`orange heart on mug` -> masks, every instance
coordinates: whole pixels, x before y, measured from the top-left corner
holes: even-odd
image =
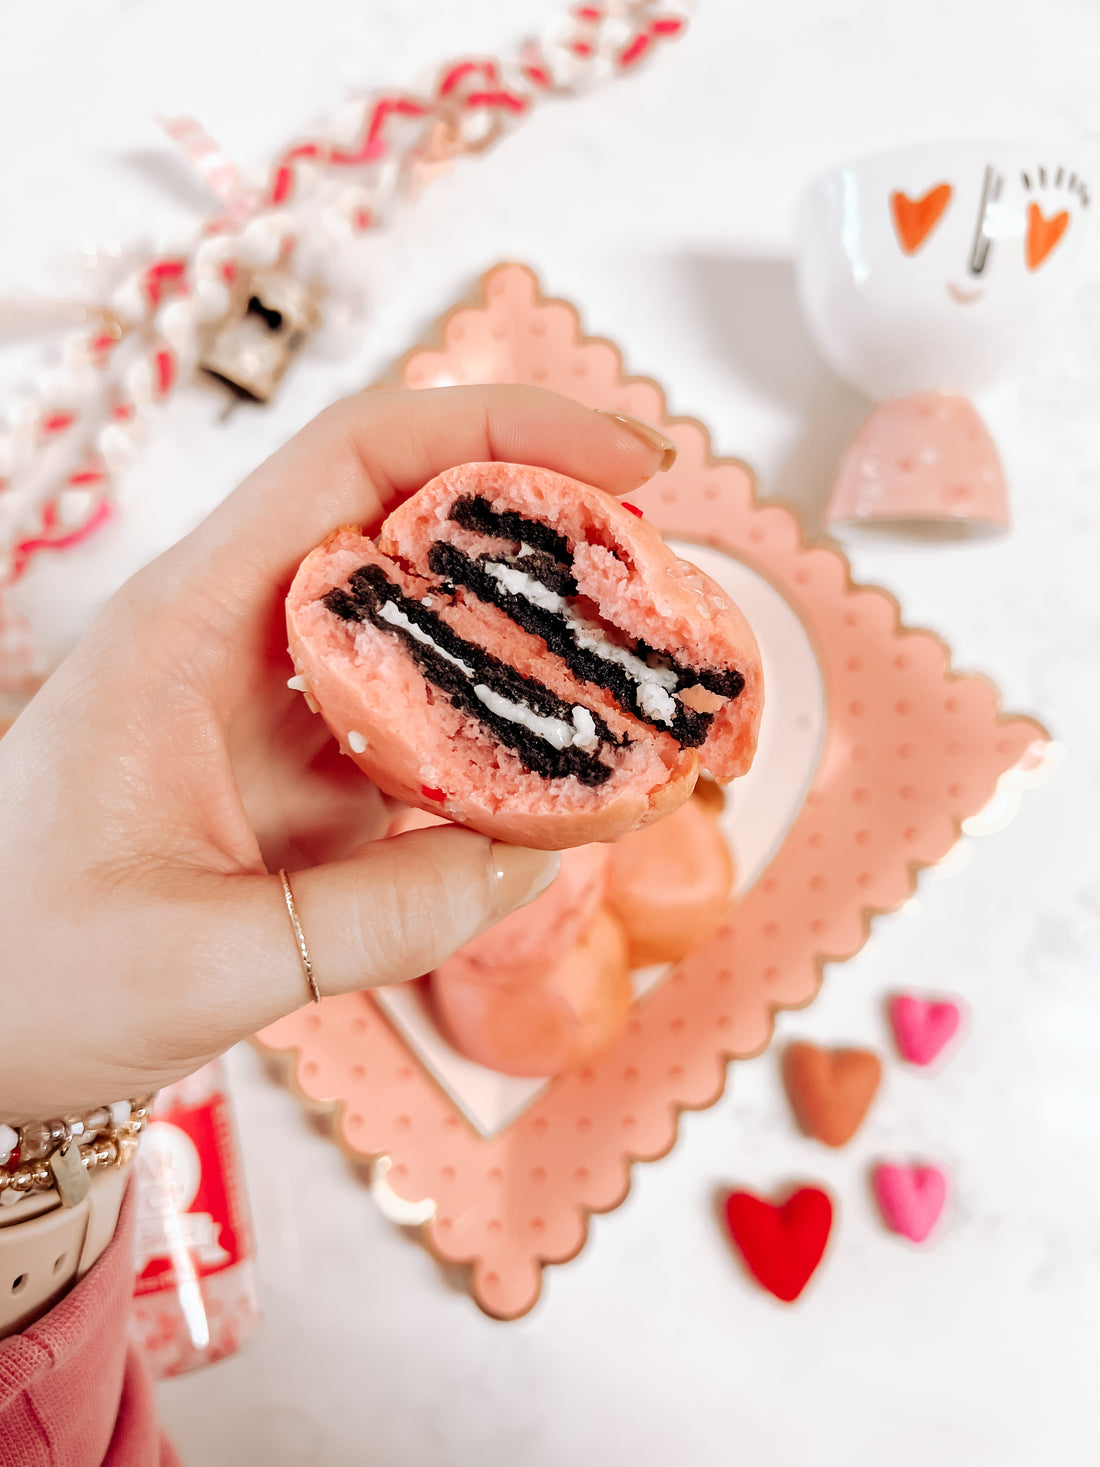
[[[1069,212],[1063,211],[1046,219],[1036,202],[1029,202],[1027,214],[1026,262],[1029,271],[1036,270],[1060,241],[1069,223]]]
[[[919,199],[912,199],[902,191],[896,190],[890,194],[890,205],[894,226],[904,253],[911,256],[921,247],[947,208],[953,193],[953,187],[948,183],[942,183],[935,186]]]

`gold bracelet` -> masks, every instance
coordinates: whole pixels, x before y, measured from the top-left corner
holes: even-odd
[[[30,1192],[57,1189],[64,1207],[73,1207],[83,1200],[89,1188],[88,1173],[95,1169],[126,1166],[136,1150],[139,1137],[147,1123],[153,1095],[98,1108],[83,1115],[42,1122],[34,1121],[15,1127],[0,1124],[0,1152],[4,1164],[0,1164],[0,1206],[8,1206]],[[18,1158],[16,1167],[9,1169],[12,1157]]]

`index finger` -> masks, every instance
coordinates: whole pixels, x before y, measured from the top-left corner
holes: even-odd
[[[208,575],[239,604],[270,595],[272,585],[288,582],[304,555],[342,523],[376,530],[391,508],[445,469],[466,462],[498,460],[550,468],[618,495],[631,492],[670,462],[675,447],[649,426],[599,412],[551,392],[531,387],[497,385],[394,392],[368,391],[343,400],[324,412],[244,481],[204,523],[167,556],[188,580],[197,571],[209,585]]]

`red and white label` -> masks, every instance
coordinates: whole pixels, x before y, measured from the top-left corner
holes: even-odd
[[[251,1239],[236,1174],[235,1148],[225,1098],[217,1093],[201,1105],[171,1110],[148,1124],[138,1154],[137,1276],[134,1295],[164,1292],[224,1270],[251,1256]]]

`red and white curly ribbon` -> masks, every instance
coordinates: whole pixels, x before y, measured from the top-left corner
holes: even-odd
[[[543,97],[573,94],[610,77],[629,72],[687,25],[690,0],[609,0],[601,5],[575,4],[546,36],[525,42],[511,60],[469,56],[446,63],[423,94],[388,90],[356,105],[356,128],[296,141],[280,152],[261,187],[246,187],[238,169],[196,120],[163,119],[162,126],[203,178],[220,208],[203,222],[193,250],[159,254],[135,265],[105,300],[86,307],[84,325],[66,340],[60,363],[43,375],[38,396],[9,411],[7,432],[0,428],[0,689],[19,687],[31,677],[35,659],[22,626],[4,603],[4,594],[41,552],[66,550],[82,542],[111,516],[113,484],[131,460],[148,421],[198,363],[201,338],[228,316],[238,272],[278,267],[300,274],[381,223],[391,208],[457,157],[482,150],[513,129]]]

